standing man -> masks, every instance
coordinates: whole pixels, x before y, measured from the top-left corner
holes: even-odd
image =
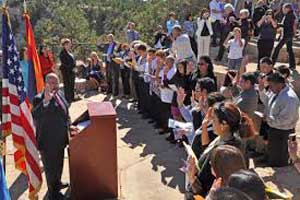
[[[265,115],[266,121],[269,126],[268,141],[268,159],[270,167],[283,167],[288,165],[289,154],[288,153],[288,138],[290,134],[295,133],[295,129],[297,122],[299,118],[299,108],[300,104],[299,100],[297,96],[293,90],[286,82],[285,78],[278,72],[274,72],[267,77],[267,80],[269,84],[269,88],[272,92],[267,94],[264,88],[264,82],[261,78],[259,84],[260,93],[260,97],[265,106]]]
[[[130,44],[132,42],[136,40],[139,40],[140,39],[140,35],[138,31],[135,30],[135,24],[133,22],[129,22],[128,25],[128,29],[126,34],[127,38],[127,42]]]
[[[212,22],[213,32],[214,33],[212,39],[212,46],[217,46],[217,36],[218,38],[220,31],[221,33],[221,21],[223,21],[223,12],[221,6],[219,2],[219,0],[212,0],[209,4],[210,13]]]
[[[177,61],[184,59],[185,59],[188,61],[196,61],[196,58],[194,53],[192,49],[190,39],[188,35],[182,33],[182,29],[180,25],[176,25],[173,27],[172,34],[172,39],[173,41],[171,50],[173,53]]]
[[[40,152],[45,172],[47,183],[49,200],[57,200],[62,199],[63,195],[59,191],[69,185],[61,183],[61,178],[64,160],[64,149],[68,143],[68,133],[70,125],[70,119],[68,109],[69,105],[64,96],[59,90],[59,79],[57,75],[53,73],[49,73],[46,77],[46,83],[44,91],[36,96],[33,101],[33,108],[32,113],[36,128],[37,145]],[[73,127],[72,130],[76,130]]]
[[[114,57],[116,56],[114,54],[117,47],[117,43],[114,40],[114,35],[112,34],[108,34],[107,37],[108,43],[106,49],[106,55],[105,59],[106,63],[106,74],[107,78],[108,88],[107,94],[109,94],[113,93],[114,96],[118,96],[119,88],[119,78],[120,70],[119,65],[112,60],[113,56]]]
[[[60,69],[62,74],[64,86],[64,92],[66,99],[69,102],[67,103],[72,103],[73,100],[74,102],[74,96],[75,78],[75,74],[74,70],[76,66],[76,62],[74,56],[71,52],[72,44],[70,40],[68,39],[62,39],[62,41],[61,43],[63,48],[59,56],[61,63]]]

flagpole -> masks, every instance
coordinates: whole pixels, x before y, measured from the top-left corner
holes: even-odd
[[[4,173],[6,172],[6,158],[5,154],[6,142],[5,136],[4,138],[3,135],[2,126],[1,128],[1,140],[3,141],[0,141],[3,144],[0,144],[1,145],[3,145],[1,149],[1,153],[0,151],[2,158],[2,161]],[[6,11],[4,11],[6,8],[6,0],[3,0],[2,5],[3,14]],[[1,83],[0,87],[2,93],[2,81],[1,79]],[[2,99],[1,100],[1,114],[2,112]],[[2,123],[2,113],[1,115],[1,118],[0,127]],[[2,94],[1,97],[2,98]]]
[[[24,8],[24,14],[27,14],[27,5],[26,0],[24,0],[24,4],[23,2]]]

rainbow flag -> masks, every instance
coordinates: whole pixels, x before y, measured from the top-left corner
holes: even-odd
[[[41,65],[39,59],[39,58],[36,47],[33,30],[30,21],[30,16],[26,13],[24,13],[25,23],[26,41],[27,45],[28,57],[28,61],[29,71],[28,69],[29,74],[28,81],[28,90],[27,92],[30,102],[32,102],[36,94],[41,92],[44,88],[44,81],[42,73]]]

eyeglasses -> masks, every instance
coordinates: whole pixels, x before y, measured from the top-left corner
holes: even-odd
[[[198,65],[202,66],[206,65],[206,63],[198,63]]]

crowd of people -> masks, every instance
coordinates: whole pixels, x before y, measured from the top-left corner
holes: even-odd
[[[100,59],[97,52],[92,52],[86,62],[87,64],[80,76],[96,83],[97,89],[103,91],[104,84],[106,95],[119,96],[119,78],[122,83],[122,98],[131,101],[144,119],[149,119],[161,135],[169,134],[166,138],[170,143],[177,144],[181,147],[190,144],[194,154],[189,155],[183,169],[187,176],[186,199],[204,198],[209,200],[224,199],[230,195],[234,199],[248,199],[259,200],[268,199],[264,183],[255,172],[249,170],[249,158],[258,154],[262,155],[266,165],[273,167],[285,167],[291,162],[300,162],[295,153],[290,157],[288,143],[290,135],[294,134],[299,115],[300,102],[290,82],[290,74],[296,67],[295,57],[292,46],[297,29],[296,5],[288,3],[278,6],[278,10],[272,10],[273,4],[260,0],[252,7],[252,1],[245,1],[240,10],[230,1],[212,0],[208,8],[204,8],[195,22],[192,15],[188,15],[183,23],[178,22],[175,12],[170,12],[166,26],[158,25],[153,44],[145,44],[132,22],[128,23],[128,28],[126,32],[127,42],[121,44],[116,42],[113,34],[108,34],[104,52],[105,60]],[[61,63],[60,69],[64,85],[64,95],[58,92],[58,77],[53,73],[54,67],[53,57],[48,48],[43,45],[40,50],[40,59],[46,83],[45,91],[34,99],[33,116],[37,124],[39,149],[42,153],[42,159],[45,166],[48,189],[55,199],[63,185],[60,181],[62,166],[62,162],[51,163],[53,159],[60,161],[63,159],[63,149],[66,145],[67,130],[65,124],[70,125],[67,106],[75,100],[74,91],[76,61],[71,51],[72,41],[65,38],[62,42],[62,50],[59,56]],[[252,37],[257,37],[258,59],[257,72],[247,72],[247,45]],[[222,84],[218,84],[217,77],[214,70],[214,63],[222,60],[228,50],[227,72]],[[46,145],[52,145],[46,133],[51,129],[52,124],[61,124],[60,136],[54,143],[57,147],[55,151]],[[279,52],[286,43],[289,57],[289,64],[275,67]],[[258,134],[264,139],[265,151],[258,152],[255,143]],[[213,61],[210,56],[211,46],[218,47],[218,55]],[[26,48],[21,54],[21,66],[26,69]],[[281,36],[278,45],[273,48],[278,32]],[[25,77],[27,72],[23,71]],[[278,31],[280,26],[282,31]]]

